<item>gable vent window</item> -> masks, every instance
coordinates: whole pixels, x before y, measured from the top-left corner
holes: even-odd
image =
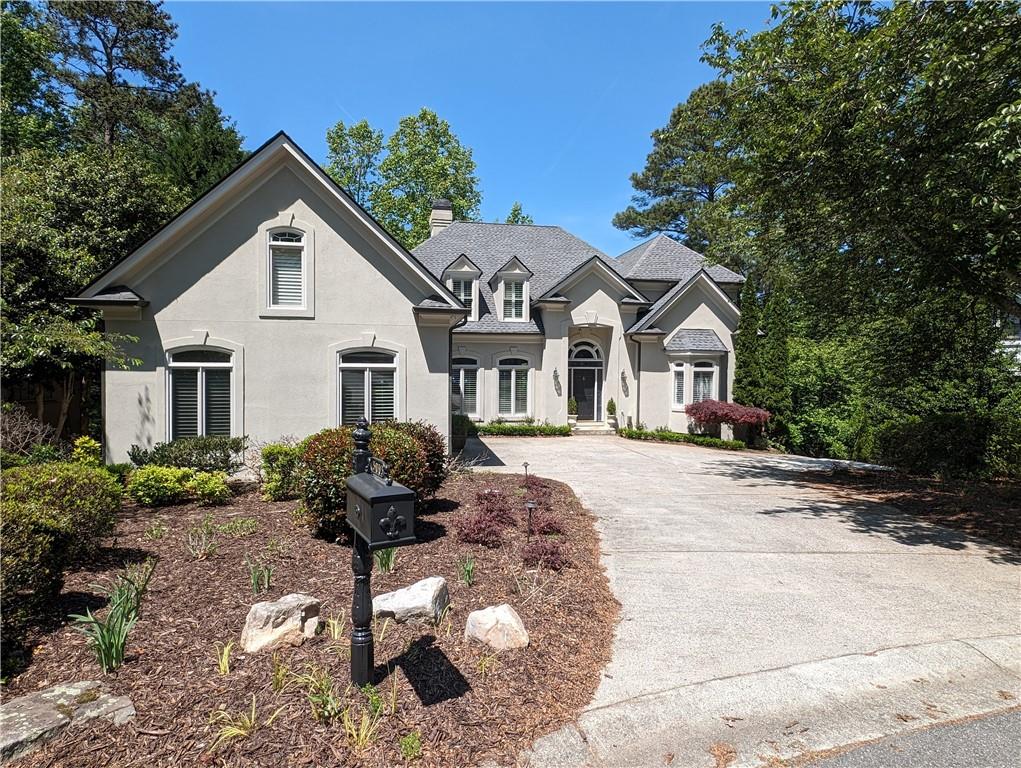
[[[397,418],[396,397],[396,354],[387,352],[363,351],[345,353],[340,358],[340,385],[339,400],[341,425],[354,425],[362,416],[371,422],[385,421]]]
[[[270,234],[270,307],[300,308],[305,305],[304,287],[305,241],[303,233],[292,230],[274,232]]]
[[[452,279],[451,284],[452,292],[463,304],[470,314],[472,309],[473,297],[473,281],[469,280]]]
[[[169,357],[169,413],[170,439],[199,436],[230,436],[232,429],[232,388],[233,358],[230,352],[215,350],[185,350],[171,353]]]
[[[505,319],[514,320],[524,319],[524,283],[521,281],[505,281],[504,286],[504,290],[503,307]]]
[[[520,358],[505,358],[500,360],[498,366],[499,370],[498,377],[499,386],[498,399],[498,413],[502,416],[528,416],[528,390],[529,370],[528,361]]]

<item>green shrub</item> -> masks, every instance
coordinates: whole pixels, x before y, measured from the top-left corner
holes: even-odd
[[[6,451],[0,451],[0,464],[4,468],[43,464],[61,461],[65,455],[64,451],[60,446],[46,443],[35,445],[26,453],[18,453]]]
[[[743,442],[735,440],[726,440],[713,437],[674,432],[664,428],[660,428],[654,431],[650,431],[643,429],[635,429],[623,428],[618,431],[619,436],[629,439],[687,443],[705,447],[718,448],[728,450],[742,450],[746,448]]]
[[[98,549],[100,539],[112,530],[116,513],[120,510],[122,490],[114,478],[104,468],[87,466],[75,463],[50,463],[9,469],[2,473],[2,488],[4,499],[29,504],[39,504],[69,536],[67,555],[73,561],[87,557]]]
[[[988,416],[962,412],[929,414],[925,416],[907,415],[885,421],[876,431],[876,445],[879,461],[913,474],[958,477],[976,475],[983,471],[992,422]]]
[[[576,399],[573,397],[568,397],[568,414],[577,416],[578,411],[578,405]]]
[[[75,462],[91,466],[99,466],[102,462],[102,448],[100,443],[91,437],[83,435],[74,441],[71,460]]]
[[[478,431],[475,422],[467,416],[462,414],[454,414],[452,418],[452,433],[456,436],[473,437],[477,435]]]
[[[66,561],[70,537],[66,529],[48,508],[37,501],[19,501],[5,495],[0,505],[0,614],[5,646],[10,646],[12,638],[17,638],[28,622],[30,617],[35,615],[58,595],[63,583],[63,567]]]
[[[243,455],[247,445],[247,437],[203,436],[201,437],[183,438],[166,443],[158,443],[148,450],[134,444],[129,451],[129,458],[138,467],[153,465],[188,468],[198,471],[212,472],[219,471],[232,475],[243,465]]]
[[[195,474],[191,469],[165,466],[147,465],[134,470],[128,479],[127,492],[136,502],[149,506],[163,506],[182,502],[188,498],[189,492],[187,485],[193,478]]]
[[[231,498],[232,493],[227,483],[227,475],[223,472],[196,472],[192,478],[186,482],[185,488],[202,506],[211,506],[224,504]]]
[[[264,499],[276,501],[295,498],[300,490],[299,486],[298,467],[301,455],[301,450],[300,446],[281,443],[272,443],[264,446],[261,451],[261,469],[264,481],[262,489]]]
[[[123,486],[126,485],[129,476],[134,469],[134,465],[130,463],[117,463],[105,465],[105,469]]]
[[[993,409],[991,416],[991,432],[986,450],[985,461],[988,472],[991,476],[1021,480],[1021,386],[1018,386]]]
[[[554,425],[546,423],[539,424],[533,423],[501,422],[492,422],[478,425],[478,434],[482,435],[503,436],[544,436],[548,437],[559,436],[570,436],[572,432],[570,425]]]
[[[617,407],[615,401],[611,397],[607,403],[606,409],[607,415],[612,416],[616,416],[617,412]]]
[[[299,474],[304,520],[310,526],[336,532],[345,515],[346,479],[351,474],[354,445],[351,426],[323,430],[302,442]],[[446,468],[438,465],[445,460],[445,444],[438,432],[427,425],[398,422],[386,422],[373,425],[370,449],[373,455],[387,464],[393,480],[414,490],[420,500],[432,497],[445,477]]]

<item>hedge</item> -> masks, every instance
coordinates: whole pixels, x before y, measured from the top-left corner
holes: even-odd
[[[478,425],[477,430],[479,435],[504,436],[544,436],[548,437],[563,436],[570,436],[572,432],[570,425],[558,425],[510,422],[492,422]]]
[[[247,445],[247,437],[202,436],[176,439],[168,443],[157,443],[150,449],[145,449],[137,445],[132,445],[128,452],[130,460],[138,467],[153,465],[186,468],[198,471],[213,472],[219,471],[232,475],[243,466],[243,455]]]
[[[63,582],[63,567],[67,559],[70,537],[66,527],[50,509],[38,502],[21,501],[5,496],[0,505],[0,612],[5,650],[10,649],[12,636],[16,640],[31,617],[47,606],[60,592]]]
[[[100,538],[112,531],[116,514],[121,507],[122,489],[116,478],[103,468],[73,463],[51,463],[13,468],[2,473],[2,491],[4,500],[29,505],[38,505],[69,536],[67,553],[69,560],[77,560],[87,557],[98,549]]]
[[[617,431],[620,436],[629,439],[669,442],[694,444],[699,446],[729,450],[743,450],[747,447],[743,442],[735,440],[726,440],[709,436],[680,433],[661,429],[653,431],[623,428]]]
[[[297,497],[299,490],[298,468],[301,455],[301,446],[282,443],[273,443],[263,446],[261,452],[261,471],[263,479],[262,494],[264,499],[275,501],[291,499]]]

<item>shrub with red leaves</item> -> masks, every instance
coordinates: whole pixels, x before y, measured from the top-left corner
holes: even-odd
[[[726,424],[734,426],[739,425],[746,425],[752,427],[763,427],[772,415],[768,411],[760,408],[744,406],[736,403],[713,400],[704,400],[685,406],[685,412],[699,426]]]
[[[564,534],[564,525],[563,520],[560,516],[548,511],[536,510],[532,517],[532,533],[540,535],[560,535]]]
[[[496,489],[487,489],[477,493],[475,499],[479,514],[486,515],[500,527],[514,527],[516,523],[516,518],[511,508],[509,500],[503,491]]]
[[[458,532],[458,536],[463,542],[482,545],[488,548],[496,548],[502,544],[502,527],[490,514],[480,511],[468,513],[459,518],[455,524]]]
[[[567,565],[568,560],[559,543],[547,540],[534,540],[527,543],[522,550],[522,558],[525,565],[533,567],[539,566],[558,571]]]
[[[524,483],[525,499],[535,501],[539,509],[545,509],[549,507],[552,495],[552,489],[547,481],[533,475],[529,475]]]

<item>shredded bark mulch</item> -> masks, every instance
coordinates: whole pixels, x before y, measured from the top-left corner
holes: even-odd
[[[68,731],[19,763],[25,766],[172,766],[195,765],[264,766],[475,766],[489,761],[508,766],[535,739],[572,720],[591,698],[607,661],[619,608],[599,562],[599,542],[592,518],[567,486],[550,480],[550,509],[564,521],[563,547],[570,564],[559,572],[524,567],[520,555],[526,539],[523,509],[498,549],[461,543],[454,527],[459,516],[474,508],[478,490],[501,488],[519,508],[525,499],[521,476],[461,472],[447,480],[436,499],[421,508],[415,531],[425,542],[398,550],[394,573],[372,572],[373,594],[380,594],[437,574],[446,578],[452,607],[438,628],[376,622],[376,685],[385,709],[368,744],[356,749],[340,717],[329,723],[316,721],[304,687],[292,679],[315,666],[328,672],[356,728],[370,708],[367,694],[349,686],[350,611],[352,582],[350,543],[321,541],[291,520],[297,502],[265,502],[253,490],[235,498],[229,506],[205,510],[193,505],[156,510],[127,506],[112,539],[91,566],[68,575],[51,627],[32,638],[31,663],[4,686],[4,700],[66,681],[103,680],[114,693],[130,696],[138,712],[134,723],[119,728],[97,721]],[[130,635],[125,665],[105,676],[82,637],[62,619],[69,613],[103,610],[103,598],[93,585],[152,555],[159,559],[138,623]],[[328,630],[300,646],[244,655],[239,638],[250,604],[295,592],[308,593],[322,600],[322,616],[342,621],[343,637],[335,641]],[[462,635],[469,611],[506,602],[514,606],[531,636],[528,648],[498,653]],[[256,518],[257,532],[240,538],[218,532],[216,553],[207,559],[194,560],[185,547],[187,531],[209,513],[218,525],[244,517]],[[210,725],[210,715],[219,708],[234,716],[250,711],[254,695],[259,728],[210,751],[221,724]],[[273,567],[269,594],[253,596],[245,556]],[[235,641],[229,675],[218,674],[216,645]],[[458,561],[468,554],[475,556],[475,584],[468,586],[458,580]],[[400,739],[419,733],[422,754],[409,758],[401,754]],[[273,656],[288,669],[286,688],[273,691]],[[144,536],[156,519],[164,522],[166,533],[156,541]],[[395,689],[396,712],[389,713]]]
[[[916,518],[975,536],[1014,550],[1021,550],[1021,484],[1007,481],[948,481],[904,475],[899,473],[840,468],[827,471],[807,472],[806,477],[811,485],[848,497],[864,498],[887,504]]]

